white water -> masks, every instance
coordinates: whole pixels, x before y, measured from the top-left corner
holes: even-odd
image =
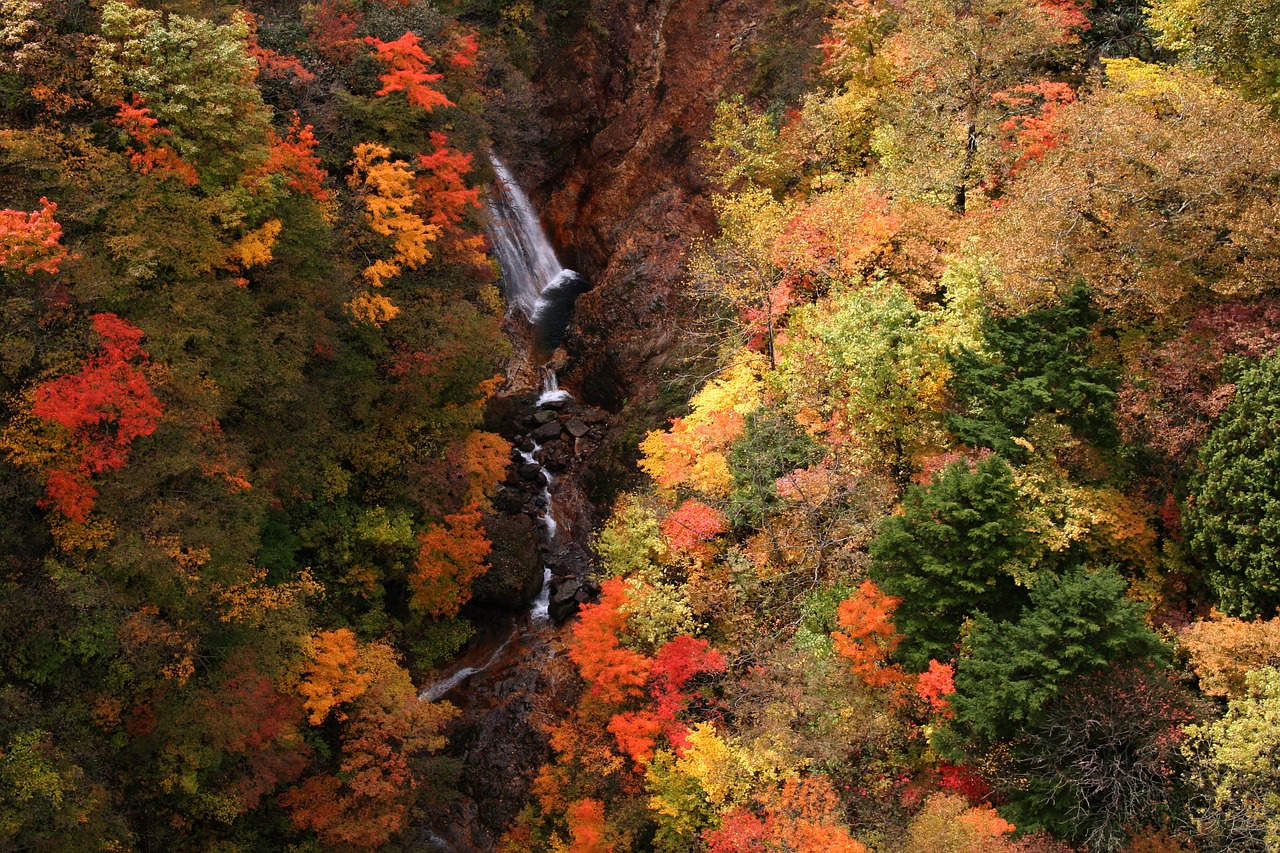
[[[545,290],[564,286],[568,281],[577,278],[577,274],[561,265],[528,199],[505,165],[491,150],[490,159],[498,179],[489,203],[490,218],[489,235],[502,272],[505,294],[510,305],[517,307],[531,323],[535,323],[547,302],[540,298]]]
[[[553,402],[573,400],[572,395],[567,391],[559,388],[556,372],[549,367],[543,367],[543,378],[540,396],[536,400],[535,405],[541,407]]]
[[[428,685],[419,695],[419,700],[436,701],[441,698],[463,681],[469,677],[488,668],[497,661],[502,653],[512,641],[514,634],[507,637],[489,656],[484,662],[474,667],[470,666],[462,668],[445,678]]]
[[[558,524],[555,518],[552,505],[551,487],[553,480],[551,473],[545,468],[541,468],[540,473],[543,483],[541,514],[538,520],[543,524],[545,541],[549,544],[553,542],[558,532]],[[531,606],[530,617],[534,623],[543,623],[549,620],[549,611],[552,575],[550,567],[544,566],[542,584],[538,595]],[[536,443],[531,451],[519,451],[522,460],[530,464],[539,464],[535,456],[541,448]]]

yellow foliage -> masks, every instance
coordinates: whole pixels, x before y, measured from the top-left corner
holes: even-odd
[[[640,446],[642,456],[640,467],[653,478],[660,487],[669,488],[684,485],[710,497],[726,497],[732,484],[732,477],[724,452],[743,433],[746,416],[761,405],[763,391],[761,377],[766,366],[762,356],[744,350],[738,353],[723,375],[709,383],[691,399],[691,415],[674,420],[669,430],[650,432]]]
[[[677,770],[697,780],[706,794],[708,802],[718,808],[734,804],[744,799],[749,795],[751,787],[750,775],[734,749],[722,739],[711,723],[700,723],[690,731],[684,753],[676,761]]]
[[[219,618],[223,623],[240,622],[260,623],[266,620],[270,613],[295,606],[306,598],[314,596],[323,597],[324,586],[314,579],[309,568],[301,570],[296,580],[274,585],[265,583],[267,572],[266,568],[259,568],[245,581],[228,586],[213,584],[213,596],[224,609]]]
[[[231,259],[245,269],[265,264],[271,261],[274,244],[282,228],[280,219],[271,219],[258,228],[248,232],[232,247],[229,254]]]
[[[400,309],[388,298],[379,294],[374,294],[367,291],[361,291],[354,296],[347,305],[349,311],[356,320],[379,326],[399,315]]]
[[[374,143],[362,143],[354,147],[353,172],[349,180],[351,186],[362,190],[368,224],[375,233],[392,238],[392,258],[377,261],[365,270],[364,277],[372,287],[382,287],[387,280],[399,274],[405,267],[415,269],[431,257],[426,245],[439,238],[441,231],[439,226],[430,224],[412,211],[418,197],[413,188],[414,172],[409,164],[401,160],[389,160],[391,152],[388,147]]]

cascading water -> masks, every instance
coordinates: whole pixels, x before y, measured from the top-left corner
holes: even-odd
[[[489,236],[500,265],[504,291],[509,305],[519,310],[534,329],[540,344],[551,349],[556,346],[570,318],[576,297],[589,288],[588,282],[578,273],[561,265],[527,197],[503,162],[491,150],[490,158],[498,179],[489,199]]]

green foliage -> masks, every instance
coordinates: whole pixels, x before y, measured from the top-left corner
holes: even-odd
[[[951,463],[927,486],[912,485],[903,497],[902,514],[886,517],[870,547],[873,560],[869,573],[884,593],[903,599],[894,616],[894,624],[904,637],[896,655],[912,670],[923,671],[931,658],[945,661],[954,657],[964,621],[978,614],[1005,620],[1016,615],[1027,595],[1013,578],[1033,545],[1019,511],[1019,498],[1009,466],[998,457],[991,457],[973,466],[963,460]]]
[[[1277,425],[1280,421],[1280,356],[1271,356],[1240,376],[1235,395],[1199,452],[1199,467],[1193,475],[1183,516],[1192,552],[1204,563],[1206,579],[1219,598],[1221,608],[1231,615],[1272,617],[1280,603],[1280,443],[1277,439]]]
[[[1269,104],[1273,111],[1280,110],[1280,41],[1274,24],[1280,16],[1280,5],[1272,0],[1156,0],[1149,6],[1148,23],[1159,32],[1157,43],[1178,53],[1179,57],[1193,66],[1213,73],[1229,84],[1237,86],[1248,95]]]
[[[1126,580],[1111,568],[1073,568],[1059,578],[1043,577],[1031,587],[1029,603],[1016,619],[999,621],[984,613],[975,616],[955,678],[957,695],[951,700],[959,722],[979,737],[991,739],[1013,735],[1020,727],[1035,723],[1046,704],[1071,680],[1125,662],[1168,659],[1168,650],[1144,621],[1145,606],[1125,597]]]
[[[786,473],[819,462],[823,449],[785,412],[772,406],[748,413],[743,434],[732,446],[728,459],[733,479],[733,487],[727,512],[731,520],[737,525],[759,528],[779,504],[776,481]]]
[[[1205,797],[1196,811],[1195,817],[1201,834],[1232,849],[1275,849],[1280,843],[1280,772],[1274,760],[1280,747],[1280,671],[1268,667],[1246,674],[1247,694],[1230,701],[1226,713],[1217,721],[1188,727],[1184,751],[1193,764],[1194,777]]]
[[[963,347],[947,356],[954,372],[949,386],[966,415],[951,415],[947,424],[959,439],[974,446],[987,447],[1010,459],[1024,458],[1025,450],[1012,440],[1024,437],[1037,415],[1049,414],[1099,446],[1112,445],[1116,438],[1113,411],[1117,378],[1112,370],[1092,364],[1092,328],[1098,317],[1086,288],[1078,286],[1061,304],[1010,317],[987,315],[982,322],[983,352]]]

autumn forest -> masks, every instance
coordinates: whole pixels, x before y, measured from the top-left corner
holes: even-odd
[[[517,853],[1192,853],[1280,850],[1280,7],[1274,0],[432,0],[0,0],[0,851],[499,851]],[[559,253],[585,273],[572,319],[548,338],[519,306],[495,251],[495,205],[509,204],[522,183]]]

